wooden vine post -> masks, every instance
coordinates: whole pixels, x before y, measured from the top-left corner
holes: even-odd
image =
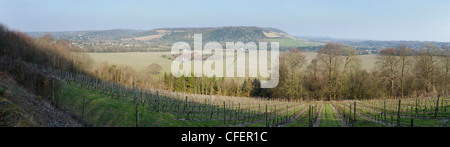
[[[309,105],[309,107],[308,114],[309,112],[308,119],[308,124],[309,122],[308,126],[311,127],[311,105]]]
[[[398,116],[397,121],[397,126],[400,126],[400,122],[401,116],[400,118],[401,105],[401,101],[400,99],[398,105],[398,109],[397,118]]]
[[[226,104],[225,106],[225,101],[223,101],[224,115],[224,126],[226,126],[226,110],[225,108]]]
[[[82,111],[82,124],[84,124],[84,120],[85,106],[85,87],[83,86],[84,87],[83,90],[83,98]]]
[[[384,116],[384,120],[383,120],[385,123],[386,119],[386,101],[384,101],[384,108],[383,112]]]
[[[268,127],[268,112],[267,105],[266,103],[266,107],[265,112],[266,110],[265,115],[266,123],[266,127]]]
[[[356,100],[354,103],[354,126],[356,127],[357,126],[357,122],[356,111]]]
[[[136,127],[139,127],[139,103],[137,103],[136,106]]]
[[[438,98],[436,104],[434,117],[436,120],[438,112],[439,110],[438,111],[439,103],[440,95],[438,95]]]
[[[352,114],[352,110],[351,112],[352,108],[352,106],[350,103],[349,116],[349,124],[350,122],[353,127]],[[344,107],[344,109],[345,109],[345,108]]]

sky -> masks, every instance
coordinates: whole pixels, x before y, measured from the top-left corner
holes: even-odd
[[[157,1],[143,0],[0,0],[0,22],[12,29],[27,32],[73,31],[90,30],[126,29],[147,30],[170,27],[209,27],[232,26],[250,26],[278,28],[294,36],[315,36],[350,39],[391,40],[409,40],[450,42],[450,1],[446,0],[258,0],[225,0],[221,1],[209,0],[161,0]]]

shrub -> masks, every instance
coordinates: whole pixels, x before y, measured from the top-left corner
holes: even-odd
[[[40,96],[36,96],[35,99],[41,101],[42,101],[42,97]]]
[[[4,89],[0,89],[0,95],[3,96],[5,92],[5,90]]]

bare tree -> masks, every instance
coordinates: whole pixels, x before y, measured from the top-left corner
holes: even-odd
[[[382,80],[387,80],[389,83],[390,90],[389,95],[390,97],[394,97],[395,94],[394,93],[395,81],[398,70],[397,68],[399,63],[399,59],[397,55],[397,50],[394,48],[388,48],[381,50],[381,56],[378,56],[377,60],[377,64],[378,64],[380,69],[382,72]]]
[[[347,82],[349,78],[351,72],[359,70],[360,60],[357,56],[356,49],[353,47],[347,45],[343,45],[338,43],[328,43],[322,48],[316,58],[321,68],[324,72],[324,78],[327,84],[324,86],[328,88],[327,89],[328,100],[335,100],[339,98],[343,97],[343,93],[349,88],[350,88]]]
[[[446,94],[449,94],[449,87],[448,87],[450,80],[449,82],[450,70],[450,46],[446,45],[444,45],[442,46],[441,55],[443,56],[441,60],[444,71],[444,88],[443,92]]]
[[[291,51],[283,52],[280,59],[281,66],[280,67],[280,76],[282,82],[284,83],[280,83],[280,87],[276,90],[280,90],[281,93],[279,95],[283,97],[287,97],[288,99],[295,98],[301,98],[303,95],[303,84],[301,79],[302,69],[304,66],[306,62],[305,56],[303,55],[301,50],[289,50]]]
[[[313,58],[315,59],[312,59],[311,64],[309,64],[306,71],[309,74],[305,75],[308,77],[306,78],[305,79],[305,86],[311,93],[310,95],[313,99],[318,100],[321,96],[322,98],[322,91],[323,91],[321,87],[322,87],[323,80],[322,79],[319,75],[320,71],[320,67],[319,67],[317,58]]]
[[[404,93],[405,87],[405,76],[407,76],[409,69],[411,65],[411,61],[412,49],[405,45],[400,45],[398,51],[399,55],[400,75],[400,81],[401,93],[400,93],[402,97],[405,95],[405,91]]]
[[[434,80],[436,64],[435,62],[434,55],[439,49],[439,47],[435,45],[429,44],[425,44],[423,49],[422,50],[422,51],[416,59],[415,69],[417,78],[421,81],[422,81],[425,86],[426,94],[429,95],[433,93],[435,93]]]
[[[359,72],[360,62],[361,62],[354,47],[347,45],[343,45],[342,48],[342,57],[344,62],[343,66],[341,70],[338,70],[339,74],[338,79],[338,95],[343,96],[345,92],[349,89],[355,89],[355,87],[353,87],[348,83],[352,75],[356,75],[357,72]]]

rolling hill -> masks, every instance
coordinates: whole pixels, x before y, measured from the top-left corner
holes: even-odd
[[[375,53],[382,48],[395,47],[403,44],[415,49],[421,49],[424,44],[433,44],[438,46],[449,45],[449,42],[408,41],[384,41],[366,40],[344,39],[338,39],[326,37],[312,37],[302,36],[304,37],[293,36],[286,32],[276,28],[247,26],[229,26],[225,27],[197,27],[175,28],[161,28],[150,30],[139,30],[121,29],[107,30],[85,31],[46,32],[27,32],[26,34],[36,38],[49,34],[58,39],[70,40],[74,44],[81,48],[85,48],[90,52],[124,52],[169,51],[173,43],[183,41],[192,44],[194,40],[194,34],[202,34],[203,43],[214,41],[220,42],[223,46],[227,42],[259,42],[263,41],[268,42],[280,42],[280,50],[285,50],[291,48],[299,48],[310,51],[317,51],[325,44],[329,42],[334,42],[351,45],[362,52],[367,53]]]
[[[257,41],[262,41],[266,39],[295,39],[295,37],[291,36],[285,32],[277,29],[271,28],[247,27],[220,27],[216,28],[168,28],[158,29],[137,33],[135,36],[139,39],[146,37],[150,40],[156,40],[164,42],[183,41],[192,41],[194,34],[203,34],[203,40],[205,41],[232,42],[240,41],[244,42]],[[145,34],[146,36],[142,36]]]
[[[51,32],[26,32],[26,34],[34,38],[43,36],[46,34],[50,34],[56,38],[60,39],[64,39],[73,41],[88,40],[116,40],[127,37],[131,36],[136,33],[141,31],[136,30],[124,29],[114,29],[112,30],[106,30],[86,31],[71,31]]]
[[[192,43],[193,41],[194,34],[202,34],[202,39],[204,43],[208,42],[215,41],[225,44],[225,42],[258,42],[265,41],[269,42],[273,41],[280,42],[280,47],[293,47],[316,46],[324,45],[321,43],[315,43],[307,40],[294,37],[283,31],[275,28],[267,28],[248,26],[230,26],[226,27],[217,27],[195,28],[162,28],[144,31],[138,30],[117,29],[111,30],[89,31],[76,31],[54,32],[27,32],[27,34],[33,37],[40,37],[49,34],[58,39],[70,40],[79,47],[86,48],[91,52],[110,52],[114,50],[119,51],[151,51],[160,48],[167,50],[173,43],[181,41]]]

